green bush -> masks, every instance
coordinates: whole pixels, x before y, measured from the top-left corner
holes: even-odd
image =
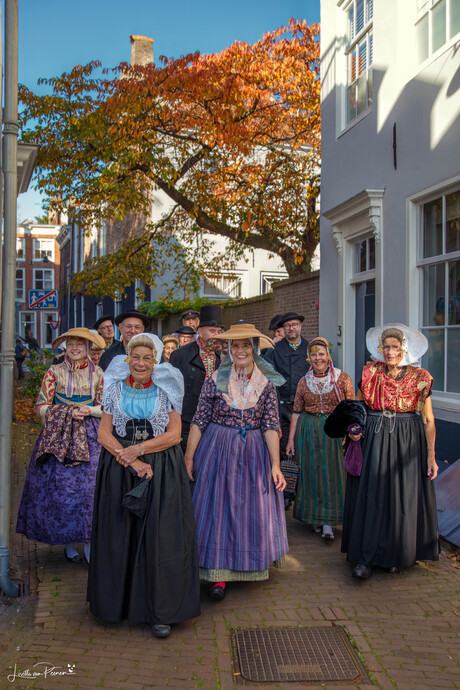
[[[145,314],[150,318],[164,319],[171,314],[179,314],[189,309],[193,309],[199,311],[201,306],[216,303],[223,305],[228,300],[219,300],[218,302],[205,298],[199,297],[193,300],[161,300],[150,302],[143,302],[138,306],[138,310]]]
[[[40,351],[31,353],[30,359],[27,359],[25,363],[29,370],[24,387],[22,389],[25,395],[36,399],[38,395],[44,375],[50,366],[55,355],[54,353],[46,349],[41,349]]]

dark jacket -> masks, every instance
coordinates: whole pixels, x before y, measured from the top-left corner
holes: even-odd
[[[25,348],[23,344],[16,344],[15,347],[15,356],[14,354],[15,359],[20,361],[24,361],[26,355],[22,353],[26,352]]]
[[[204,365],[199,353],[199,347],[195,341],[172,352],[170,359],[170,364],[180,370],[184,378],[184,385],[185,389],[184,394],[182,414],[182,420],[187,430],[191,422],[197,408],[198,400],[205,378],[205,370]],[[216,369],[220,364],[220,356],[216,352]]]
[[[278,388],[280,401],[285,402],[293,402],[295,397],[296,389],[299,381],[307,372],[309,368],[309,364],[306,360],[308,353],[308,341],[303,337],[299,347],[295,350],[290,346],[288,340],[284,338],[275,344],[275,348],[267,350],[264,357],[275,369],[279,373],[285,378],[286,383]]]
[[[99,365],[105,372],[113,358],[118,355],[125,354],[125,348],[122,342],[117,340],[116,342],[114,341],[110,347],[102,354]]]

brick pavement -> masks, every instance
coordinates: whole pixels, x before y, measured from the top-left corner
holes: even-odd
[[[63,547],[33,546],[37,566],[31,574],[33,595],[34,571],[38,582],[38,595],[5,602],[0,606],[0,688],[12,687],[46,689],[115,688],[200,688],[226,690],[237,688],[228,639],[228,627],[267,626],[344,626],[352,637],[376,686],[388,690],[460,688],[460,573],[443,552],[439,563],[419,565],[399,575],[389,575],[378,570],[368,582],[351,579],[351,570],[340,553],[339,538],[330,546],[288,515],[290,551],[284,570],[271,570],[271,579],[265,583],[236,583],[230,586],[225,601],[217,603],[208,601],[203,588],[202,617],[175,626],[168,640],[154,639],[148,626],[102,625],[88,612],[85,596],[87,565],[71,565],[62,556]],[[274,685],[252,683],[245,687],[261,688],[356,688],[365,690],[370,684],[331,683],[320,685],[289,683]],[[36,669],[42,674],[34,679],[17,678],[10,684],[7,677],[15,669],[32,671]],[[44,664],[59,666],[68,673],[64,676],[43,676]]]

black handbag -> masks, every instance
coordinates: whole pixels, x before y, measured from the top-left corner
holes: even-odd
[[[122,506],[139,518],[142,519],[145,515],[148,505],[148,491],[149,483],[154,480],[145,478],[140,479],[136,485],[128,492],[123,497],[122,502]]]
[[[297,484],[299,473],[299,466],[294,460],[290,459],[283,459],[280,463],[280,468],[283,475],[286,481],[286,486],[284,490],[284,494],[288,497],[295,497],[296,494]]]

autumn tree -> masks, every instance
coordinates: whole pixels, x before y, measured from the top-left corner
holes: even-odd
[[[55,78],[41,81],[50,88],[48,95],[37,95],[22,85],[22,140],[39,144],[37,186],[55,207],[72,208],[75,217],[87,226],[103,222],[114,223],[132,214],[144,219],[135,232],[114,254],[90,261],[73,283],[90,294],[112,294],[137,278],[152,284],[153,276],[171,267],[184,285],[192,285],[197,275],[227,270],[246,247],[261,248],[280,255],[290,276],[307,271],[320,234],[316,204],[319,191],[320,102],[318,26],[291,19],[289,25],[267,34],[254,45],[237,42],[218,54],[195,54],[175,59],[160,58],[160,65],[132,66],[123,63],[110,73],[96,61]],[[170,204],[157,222],[151,222],[151,190],[161,190]],[[218,256],[209,254],[209,235],[228,238],[227,250]]]

